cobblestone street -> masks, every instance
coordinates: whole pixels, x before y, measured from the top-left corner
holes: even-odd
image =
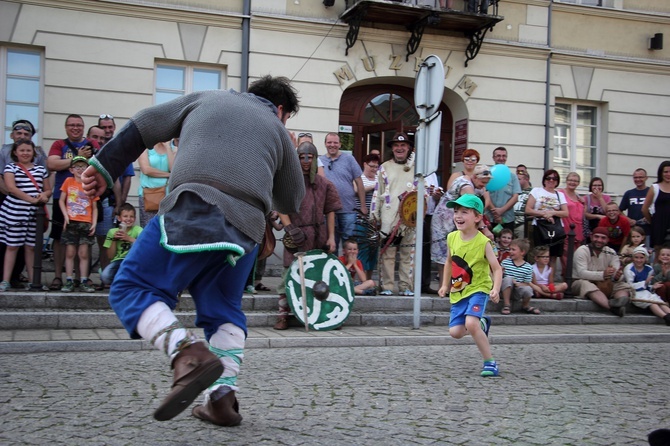
[[[152,414],[171,384],[166,360],[157,352],[56,353],[1,356],[0,415],[2,421],[1,444],[133,445],[262,444],[297,445],[506,444],[645,445],[649,431],[670,425],[668,367],[670,348],[667,344],[595,344],[493,345],[493,352],[501,366],[501,378],[479,378],[481,362],[475,347],[469,343],[456,346],[269,349],[247,349],[240,380],[239,400],[244,421],[239,428],[220,428],[202,422],[190,416],[190,409],[169,422],[154,422]]]

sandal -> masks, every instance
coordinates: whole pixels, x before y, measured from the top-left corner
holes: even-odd
[[[528,314],[539,315],[541,314],[540,310],[534,307],[530,306],[530,307],[523,308],[523,311]]]
[[[564,298],[564,294],[560,292],[554,292],[556,293],[551,293],[550,298],[556,300],[561,300]]]
[[[49,287],[50,290],[59,291],[60,291],[63,286],[63,284],[62,279],[61,279],[57,277],[55,278],[54,278],[50,286]]]
[[[511,314],[511,310],[510,306],[503,306],[501,313],[501,314],[505,315],[509,315]]]
[[[271,291],[271,289],[263,284],[259,282],[255,287],[255,290],[258,291]]]

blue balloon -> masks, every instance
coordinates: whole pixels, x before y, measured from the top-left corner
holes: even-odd
[[[492,178],[491,179],[486,186],[486,189],[490,192],[496,191],[503,188],[509,183],[511,176],[511,172],[508,166],[501,164],[495,164],[491,169]]]

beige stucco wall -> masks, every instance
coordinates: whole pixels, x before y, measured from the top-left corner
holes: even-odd
[[[321,152],[324,134],[337,128],[341,95],[348,87],[375,83],[414,84],[418,59],[436,53],[445,63],[445,100],[457,120],[469,118],[469,145],[479,150],[487,163],[494,147],[502,144],[510,149],[509,164],[526,163],[531,169],[533,181],[538,182],[544,158],[547,59],[551,56],[551,106],[556,98],[590,101],[602,105],[601,147],[602,171],[608,190],[620,194],[631,185],[629,177],[634,167],[645,167],[652,173],[666,155],[670,132],[670,55],[667,49],[650,53],[642,38],[661,31],[670,36],[670,15],[657,12],[627,14],[622,10],[553,4],[552,36],[553,52],[546,46],[549,2],[544,0],[511,0],[500,3],[500,14],[506,17],[488,36],[478,56],[465,67],[466,38],[425,33],[418,52],[405,61],[408,32],[362,28],[357,42],[345,56],[347,26],[334,20],[343,10],[345,2],[338,0],[333,8],[324,8],[321,1],[252,0],[252,8],[249,75],[251,79],[267,73],[292,77],[302,99],[302,111],[287,124],[291,131],[311,131]],[[119,126],[140,109],[153,103],[155,63],[164,61],[210,64],[224,69],[224,88],[240,89],[242,2],[166,0],[163,8],[142,6],[140,1],[119,2],[78,0],[34,1],[0,1],[0,41],[44,49],[44,76],[43,145],[48,147],[53,140],[64,137],[63,121],[68,113],[82,113],[88,126],[96,123],[98,113],[115,114]],[[637,6],[652,8],[653,2]]]

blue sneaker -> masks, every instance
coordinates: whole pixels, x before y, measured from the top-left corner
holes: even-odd
[[[499,371],[497,363],[494,361],[490,361],[488,362],[484,362],[484,364],[481,372],[481,376],[486,377],[492,377],[499,376]]]
[[[491,324],[491,318],[488,316],[483,316],[480,320],[480,324],[482,329],[488,338],[489,331]]]

